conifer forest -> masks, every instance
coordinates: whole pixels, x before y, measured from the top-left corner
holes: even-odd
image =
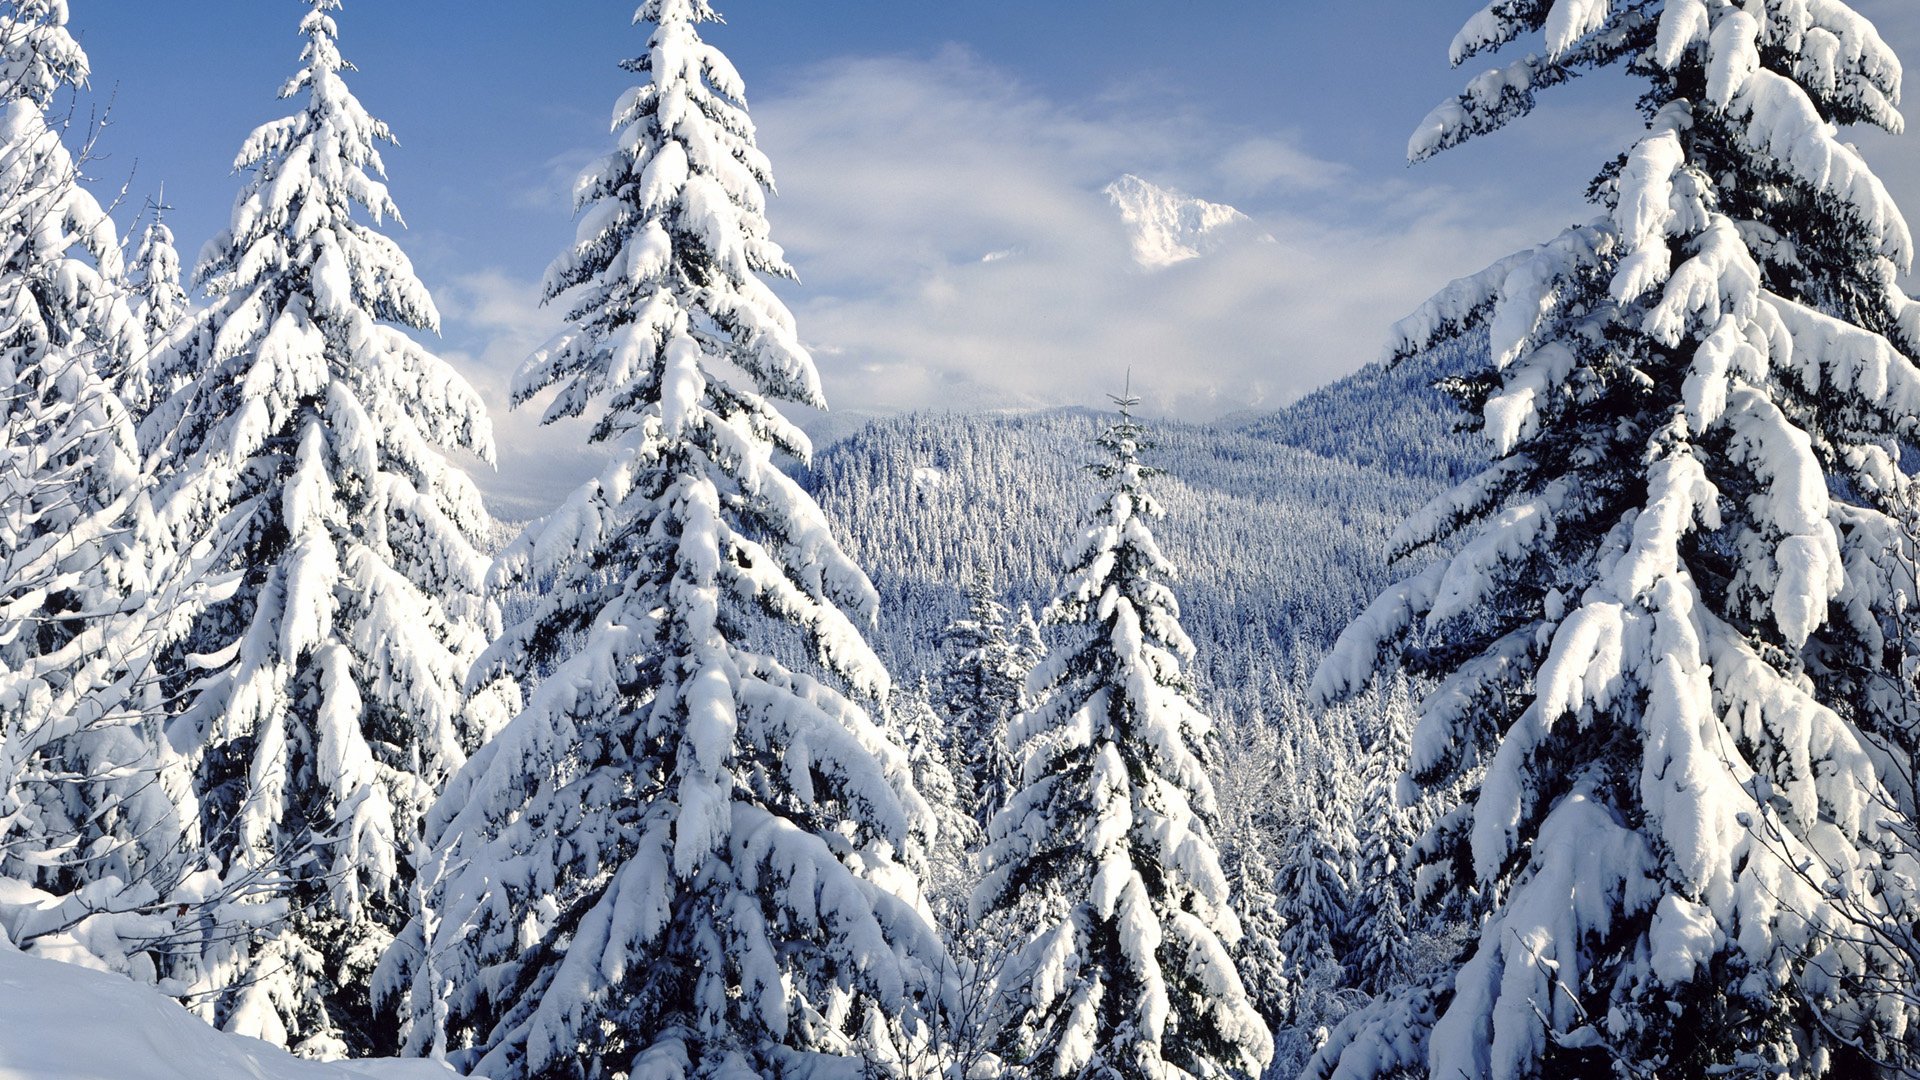
[[[1167,185],[1213,127],[1165,86],[1040,100],[1093,75],[1021,76],[963,48],[893,49],[892,22],[961,40],[978,7],[655,0],[544,5],[258,0],[192,13],[122,0],[0,0],[0,1080],[1650,1080],[1920,1077],[1920,279],[1899,193],[1920,190],[1920,151],[1903,129],[1901,45],[1920,49],[1920,17],[1889,0],[1402,0],[1326,5],[1067,5],[1110,64],[1256,86],[1299,64],[1341,77],[1218,156],[1210,202]],[[438,227],[409,232],[399,203],[422,204],[480,242],[526,210],[482,183],[486,168],[535,175],[543,263],[485,277]],[[382,108],[478,109],[426,73],[456,63],[513,86],[538,116],[397,136]],[[518,33],[576,23],[563,66],[529,41],[461,55],[510,6]],[[973,155],[999,143],[1071,174],[1072,200]],[[1398,171],[1378,174],[1316,154],[1387,125]],[[218,66],[176,55],[165,22],[227,19]],[[165,192],[138,150],[177,164],[214,128],[227,154]],[[748,83],[785,51],[839,59],[783,70],[771,108],[749,110]],[[1025,56],[1072,47],[1045,6],[1022,14]],[[153,106],[149,67],[213,97]],[[839,152],[853,116],[881,117],[863,154]],[[1452,89],[1406,113],[1403,91],[1437,75]],[[1033,352],[998,345],[1038,305]],[[1130,25],[1174,59],[1119,53]],[[188,259],[175,235],[206,220],[211,237]],[[1028,228],[983,228],[958,199]],[[1099,236],[1070,260],[1067,221]],[[919,243],[936,225],[966,258]]]

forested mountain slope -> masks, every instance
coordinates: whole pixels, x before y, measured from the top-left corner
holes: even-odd
[[[1268,416],[1211,425],[1154,423],[1148,461],[1166,472],[1159,493],[1169,513],[1159,539],[1184,576],[1178,587],[1186,627],[1199,646],[1197,671],[1205,691],[1222,706],[1250,716],[1319,656],[1342,626],[1387,582],[1386,539],[1409,512],[1472,468],[1472,438],[1455,431],[1459,415],[1431,384],[1454,366],[1451,353],[1389,369],[1371,367]],[[935,666],[940,630],[963,611],[961,587],[978,570],[985,570],[1013,602],[1039,605],[1057,583],[1059,557],[1094,489],[1084,469],[1099,419],[1079,410],[1019,415],[918,415],[882,420],[821,452],[804,479],[882,593],[881,628],[875,639],[903,680]]]

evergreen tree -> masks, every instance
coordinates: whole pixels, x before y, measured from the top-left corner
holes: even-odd
[[[163,196],[149,206],[154,216],[144,231],[129,272],[132,316],[139,322],[145,344],[130,366],[120,392],[138,417],[179,389],[179,385],[154,386],[147,380],[153,364],[173,333],[186,319],[190,307],[188,295],[181,285],[181,267],[172,232],[163,219],[168,207]]]
[[[1481,414],[1497,462],[1406,525],[1401,550],[1437,543],[1443,555],[1375,603],[1348,631],[1318,679],[1328,696],[1358,687],[1387,649],[1443,681],[1426,697],[1411,751],[1412,774],[1435,791],[1466,787],[1466,805],[1441,819],[1423,846],[1483,916],[1472,957],[1432,992],[1393,1006],[1431,1026],[1383,1051],[1379,1024],[1350,1024],[1318,1066],[1361,1076],[1422,1049],[1431,1076],[1817,1075],[1840,1065],[1846,1042],[1882,1047],[1913,1029],[1912,994],[1886,992],[1873,939],[1836,925],[1840,903],[1911,923],[1914,880],[1888,826],[1877,743],[1910,741],[1887,694],[1886,640],[1904,598],[1886,588],[1885,562],[1901,545],[1894,511],[1909,494],[1901,444],[1920,411],[1920,309],[1899,290],[1913,238],[1884,187],[1836,126],[1862,122],[1897,131],[1901,66],[1869,23],[1840,0],[1499,2],[1473,18],[1453,44],[1456,62],[1540,32],[1546,49],[1483,75],[1429,118],[1410,148],[1419,160],[1527,114],[1539,89],[1615,64],[1645,83],[1645,129],[1592,186],[1600,217],[1450,287],[1397,329],[1397,355],[1484,334],[1493,364],[1455,385],[1462,403]]]
[[[1297,718],[1221,715],[1221,750],[1213,774],[1220,823],[1215,833],[1220,849],[1222,867],[1244,931],[1233,953],[1249,997],[1275,1034],[1291,1015],[1293,999],[1288,958],[1280,939],[1287,924],[1282,912],[1278,868],[1284,864],[1285,826],[1299,777],[1280,733]]]
[[[1385,993],[1408,981],[1418,965],[1418,930],[1414,918],[1414,884],[1409,861],[1418,837],[1419,807],[1402,806],[1402,780],[1410,749],[1412,710],[1405,678],[1397,678],[1378,700],[1374,735],[1358,774],[1350,900],[1341,934],[1351,985],[1372,996]]]
[[[299,110],[254,131],[235,163],[247,176],[227,230],[210,244],[196,274],[210,304],[153,364],[153,386],[181,385],[141,425],[144,444],[169,455],[158,510],[181,549],[201,551],[225,585],[222,598],[180,621],[166,645],[180,708],[170,736],[193,756],[202,838],[230,881],[258,881],[254,903],[225,905],[219,919],[234,939],[195,1000],[221,1026],[314,1054],[364,1050],[384,1040],[365,998],[369,973],[408,908],[407,844],[442,779],[461,765],[488,725],[466,713],[462,681],[498,620],[484,593],[486,562],[476,548],[489,524],[474,484],[443,455],[454,449],[490,456],[491,432],[480,399],[458,374],[398,328],[436,330],[438,313],[400,248],[373,226],[399,216],[384,184],[379,144],[393,139],[346,88],[332,0],[307,0],[301,70],[281,91]]]
[[[907,752],[914,787],[933,811],[936,830],[919,854],[914,867],[940,926],[955,927],[965,918],[968,898],[974,881],[973,854],[981,845],[981,831],[949,765],[942,721],[929,702],[929,688],[924,680],[912,689],[896,688],[888,714],[892,736]]]
[[[810,446],[773,402],[822,403],[817,374],[786,309],[758,275],[790,274],[764,218],[770,165],[756,147],[737,72],[696,30],[718,17],[704,0],[646,0],[635,19],[655,24],[646,53],[622,65],[640,79],[614,109],[618,147],[580,179],[578,242],[549,269],[546,298],[565,301],[573,327],[526,363],[515,391],[520,402],[557,386],[549,419],[593,412],[595,437],[615,448],[609,468],[516,542],[499,563],[504,582],[550,580],[533,613],[491,651],[476,674],[550,671],[519,716],[452,781],[429,826],[452,873],[430,902],[443,931],[429,943],[418,925],[387,955],[381,992],[406,995],[414,1050],[428,1046],[438,990],[421,957],[452,983],[447,1025],[455,1062],[484,1074],[531,1077],[852,1075],[865,1063],[895,1069],[923,1005],[935,1004],[945,957],[902,858],[932,815],[912,786],[908,757],[850,694],[880,700],[890,680],[854,622],[872,620],[877,598],[865,575],[841,552],[816,504],[775,462],[780,452],[805,460]],[[757,649],[807,641],[830,678],[791,669]]]
[[[968,615],[949,624],[942,638],[950,658],[939,680],[945,713],[949,760],[961,787],[961,797],[982,827],[1010,795],[1015,783],[1012,756],[1007,743],[1007,726],[1021,709],[1024,681],[1033,663],[1023,661],[1020,644],[1013,639],[1008,614],[985,571],[977,571],[967,586]]]
[[[1031,605],[1022,602],[1017,609],[1012,633],[1015,661],[1020,672],[1021,708],[1026,709],[1031,703],[1026,692],[1026,677],[1045,657],[1047,650],[1038,621],[1035,617]]]
[[[160,902],[175,902],[188,871],[177,792],[166,785],[163,748],[142,708],[149,606],[164,567],[135,535],[145,507],[132,422],[107,380],[143,345],[117,284],[119,250],[111,221],[79,183],[77,162],[49,117],[58,97],[79,87],[88,76],[88,59],[68,30],[66,5],[58,0],[12,0],[0,4],[0,938],[40,953],[153,979],[177,977],[185,958]]]
[[[1025,784],[994,817],[975,909],[989,915],[1028,903],[1039,925],[1015,949],[1000,979],[1013,1016],[999,1034],[999,1055],[1016,1070],[1060,1077],[1174,1077],[1259,1074],[1272,1051],[1272,1036],[1247,997],[1230,951],[1242,934],[1211,833],[1217,815],[1206,762],[1213,724],[1195,705],[1183,665],[1191,663],[1193,648],[1179,624],[1179,607],[1166,583],[1173,575],[1150,530],[1161,509],[1145,489],[1150,471],[1140,464],[1141,431],[1129,414],[1136,400],[1121,398],[1121,419],[1098,440],[1111,459],[1095,469],[1109,488],[1095,501],[1064,589],[1045,615],[1060,630],[1059,644],[1031,677],[1039,701],[1012,726]]]
[[[1275,908],[1283,927],[1280,942],[1293,992],[1294,1009],[1288,1015],[1289,1026],[1310,1032],[1321,1026],[1340,1004],[1329,999],[1353,980],[1346,963],[1345,935],[1354,898],[1352,855],[1356,842],[1351,818],[1353,793],[1324,783],[1308,782],[1281,841],[1283,853],[1275,888],[1278,898]]]

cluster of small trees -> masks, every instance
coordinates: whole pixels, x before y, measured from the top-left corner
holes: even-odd
[[[491,522],[449,450],[490,457],[490,427],[473,389],[405,331],[436,329],[435,306],[383,224],[400,219],[383,183],[386,130],[348,90],[332,0],[307,0],[300,70],[281,92],[296,111],[253,132],[236,160],[243,190],[193,276],[204,302],[190,305],[165,225],[152,222],[128,271],[108,217],[84,190],[50,109],[88,74],[61,0],[0,3],[5,88],[7,446],[0,726],[0,930],[11,945],[126,972],[180,998],[217,1025],[323,1057],[398,1051],[444,1057],[494,1077],[1052,1073],[1152,1077],[1259,1072],[1272,1043],[1235,970],[1240,923],[1212,835],[1211,730],[1181,670],[1191,656],[1148,524],[1156,517],[1130,419],[1108,433],[1107,483],[1065,593],[1048,612],[1064,643],[1046,656],[1031,621],[1014,648],[984,587],[941,705],[884,709],[893,681],[862,635],[878,598],[781,463],[811,451],[776,403],[822,404],[816,369],[764,276],[788,273],[763,217],[770,167],[755,146],[738,76],[696,29],[717,16],[702,0],[646,0],[649,45],[615,111],[616,146],[577,186],[579,234],[544,286],[572,326],[524,366],[515,401],[550,395],[549,418],[586,415],[611,452],[606,470],[491,561],[482,552]],[[945,930],[991,922],[1013,935],[961,961]],[[539,581],[527,617],[502,627],[497,596]],[[922,885],[946,858],[949,882],[938,919]]]

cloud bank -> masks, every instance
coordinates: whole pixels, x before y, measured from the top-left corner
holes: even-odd
[[[1477,218],[1447,191],[1424,191],[1409,178],[1384,187],[1355,184],[1351,169],[1315,157],[1285,133],[1239,133],[1209,122],[1203,112],[1141,94],[1070,103],[1047,100],[963,52],[951,50],[931,59],[858,59],[818,71],[790,92],[755,102],[755,116],[781,182],[773,224],[805,283],[787,291],[837,407],[859,410],[1047,406],[1102,402],[1131,371],[1154,412],[1195,420],[1277,405],[1377,358],[1389,324],[1450,278],[1506,254],[1559,222]],[[1102,190],[1125,172],[1238,208],[1257,219],[1248,241],[1158,272],[1143,271],[1131,256],[1129,232]]]
[[[811,418],[822,436],[864,415],[910,410],[1032,408],[1103,403],[1130,375],[1150,414],[1198,420],[1276,406],[1376,359],[1390,325],[1449,279],[1553,233],[1565,217],[1504,204],[1491,211],[1413,173],[1364,183],[1352,168],[1317,157],[1286,131],[1240,131],[1212,121],[1200,103],[1169,102],[1148,87],[1072,102],[1050,99],[960,49],[929,57],[849,59],[808,72],[755,98],[752,109],[780,185],[771,210],[774,232],[804,280],[779,286],[815,354],[838,420]],[[502,449],[500,474],[484,481],[502,510],[522,517],[550,504],[600,460],[578,424],[541,428],[536,407],[509,413],[505,390],[514,367],[558,327],[557,314],[537,304],[536,283],[495,272],[475,272],[441,284],[450,358],[469,372],[493,406]],[[1243,210],[1255,220],[1243,241],[1164,269],[1145,270],[1133,259],[1129,229],[1103,189],[1125,173]],[[556,229],[556,252],[571,232]]]

